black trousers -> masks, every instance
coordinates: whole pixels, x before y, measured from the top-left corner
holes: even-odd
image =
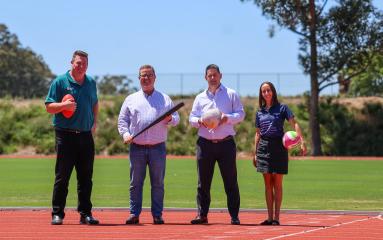
[[[198,211],[199,215],[204,216],[208,215],[211,199],[210,191],[212,179],[213,177],[215,164],[217,161],[221,173],[227,198],[227,205],[231,217],[238,217],[240,205],[240,197],[237,179],[236,156],[236,145],[234,139],[231,138],[230,140],[214,143],[206,139],[199,137],[197,141],[197,162],[198,178],[197,199]]]
[[[55,170],[55,178],[52,201],[52,215],[58,215],[62,217],[65,217],[64,208],[65,208],[69,182],[73,168],[76,168],[77,178],[77,185],[78,203],[77,210],[82,215],[86,215],[91,213],[92,206],[91,199],[93,167],[95,150],[93,137],[91,131],[78,133],[59,130],[56,130],[56,148],[57,154]]]

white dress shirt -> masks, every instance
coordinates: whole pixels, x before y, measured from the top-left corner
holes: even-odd
[[[172,101],[169,96],[157,91],[155,89],[151,95],[146,94],[141,90],[126,97],[126,98],[121,108],[118,120],[118,129],[119,133],[124,139],[128,136],[134,135],[147,126],[161,115],[174,106]],[[166,141],[167,137],[167,126],[170,125],[174,126],[178,124],[180,119],[178,113],[176,112],[172,114],[172,119],[169,123],[164,120],[158,123],[144,132],[140,135],[133,139],[133,143],[144,145],[150,145],[160,143]]]
[[[189,117],[189,121],[192,126],[198,128],[198,135],[202,137],[210,140],[215,139],[222,139],[230,135],[234,136],[235,134],[234,125],[244,120],[245,114],[239,95],[233,90],[229,88],[227,88],[221,84],[214,94],[208,91],[207,89],[196,96],[193,105],[192,110]],[[200,119],[203,113],[212,108],[217,108],[228,118],[227,122],[219,126],[212,131],[202,126],[198,123],[198,119]]]

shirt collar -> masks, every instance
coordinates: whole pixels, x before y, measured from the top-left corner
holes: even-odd
[[[279,105],[280,104],[274,104],[267,110],[266,106],[263,106],[262,109],[264,111],[270,112],[272,109]]]
[[[213,96],[219,92],[224,90],[225,88],[222,83],[221,83],[217,89],[215,94],[211,93],[208,88],[205,90],[206,95],[209,96]]]
[[[156,91],[155,88],[153,91],[151,95],[146,94],[141,88],[140,91],[145,98],[148,98],[154,96],[154,95]]]
[[[85,74],[83,83],[81,85],[76,81],[73,79],[70,73],[70,70],[68,70],[66,74],[68,81],[79,86],[83,86],[87,81],[87,77],[88,78],[86,74]]]

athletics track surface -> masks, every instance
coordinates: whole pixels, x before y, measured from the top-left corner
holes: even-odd
[[[146,208],[141,215],[139,225],[124,225],[125,221],[129,214],[128,209],[95,209],[93,215],[100,220],[100,225],[94,226],[82,225],[78,224],[79,217],[77,212],[71,208],[66,211],[66,217],[63,225],[57,226],[50,225],[50,209],[46,208],[33,209],[25,208],[1,208],[0,213],[0,239],[20,240],[27,239],[45,240],[49,239],[66,240],[74,239],[78,240],[89,239],[99,240],[104,239],[114,240],[121,239],[270,239],[338,239],[342,240],[359,239],[383,239],[383,222],[382,213],[378,212],[315,211],[302,211],[284,210],[281,215],[281,226],[260,226],[259,223],[264,220],[267,213],[263,210],[243,210],[240,214],[241,225],[230,225],[230,219],[226,210],[212,210],[209,214],[209,225],[191,225],[190,220],[195,217],[195,209],[166,209],[163,214],[165,225],[153,225],[150,211]]]

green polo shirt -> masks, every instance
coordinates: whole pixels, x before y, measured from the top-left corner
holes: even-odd
[[[70,75],[68,70],[65,74],[61,75],[54,79],[51,85],[47,96],[45,100],[45,104],[56,102],[61,102],[62,98],[67,94],[71,94],[74,98],[77,104],[77,108],[75,112],[71,118],[65,118],[61,112],[54,115],[53,120],[53,125],[56,127],[80,130],[81,131],[90,131],[93,125],[94,120],[94,116],[93,107],[98,101],[96,83],[92,78],[86,75],[84,81],[82,85],[78,84]]]

